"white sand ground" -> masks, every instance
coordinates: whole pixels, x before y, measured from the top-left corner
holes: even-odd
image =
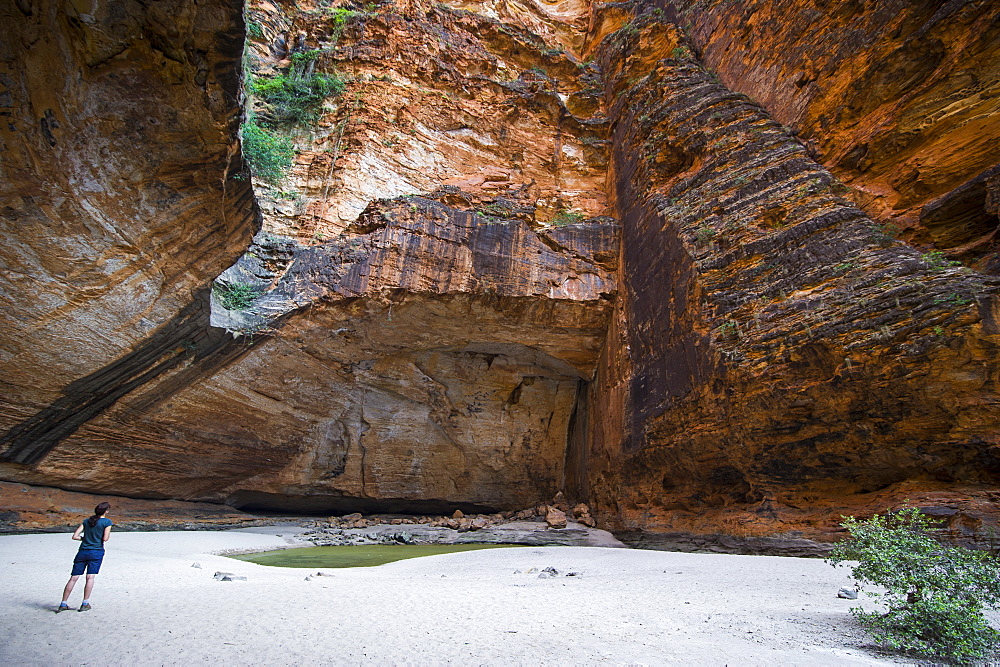
[[[710,664],[880,664],[887,659],[862,648],[866,643],[847,611],[854,602],[837,598],[838,587],[851,585],[847,572],[814,559],[695,554],[579,547],[533,547],[486,550],[406,560],[378,567],[324,570],[333,576],[304,580],[313,570],[271,568],[209,554],[217,550],[283,546],[295,531],[286,527],[215,532],[114,533],[92,599],[93,611],[53,614],[78,544],[66,534],[0,536],[0,664],[340,664]],[[547,567],[580,572],[583,576],[546,579],[513,571]],[[211,578],[218,569],[249,577],[247,582],[221,582]],[[70,602],[80,605],[83,578]]]

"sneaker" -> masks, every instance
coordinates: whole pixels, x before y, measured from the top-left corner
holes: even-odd
[[[91,610],[92,608],[90,604],[82,604],[78,611],[82,612]]]
[[[69,605],[62,604],[55,609],[55,613],[58,613],[64,611],[69,611],[70,609]]]

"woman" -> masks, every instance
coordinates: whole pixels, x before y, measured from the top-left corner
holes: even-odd
[[[92,610],[89,599],[104,556],[104,543],[110,539],[112,521],[106,516],[110,507],[109,502],[101,502],[96,507],[92,516],[78,526],[71,539],[82,542],[74,561],[71,576],[64,589],[62,600],[55,613],[69,610],[68,600],[79,577],[86,572],[86,580],[83,599],[79,612]]]

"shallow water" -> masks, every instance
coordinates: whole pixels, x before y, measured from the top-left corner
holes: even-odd
[[[307,568],[330,568],[369,567],[410,558],[482,549],[515,547],[519,545],[497,544],[434,544],[432,545],[372,545],[350,546],[318,546],[239,555],[232,558],[269,566]]]

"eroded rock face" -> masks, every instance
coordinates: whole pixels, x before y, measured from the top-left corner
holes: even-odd
[[[251,3],[247,68],[261,81],[288,73],[297,61],[341,77],[345,89],[313,109],[305,122],[276,121],[275,109],[251,96],[248,109],[296,144],[296,163],[280,181],[252,180],[263,217],[254,241],[248,176],[235,151],[240,7],[176,1],[165,19],[159,3],[73,16],[20,3],[10,11],[24,47],[3,52],[14,123],[4,131],[7,238],[5,367],[3,479],[81,490],[319,512],[477,510],[525,507],[565,489],[573,502],[586,499],[600,525],[628,532],[637,543],[739,548],[738,536],[755,537],[755,548],[821,553],[843,514],[865,514],[909,500],[948,520],[953,536],[975,541],[995,525],[1000,443],[996,388],[1000,309],[990,255],[997,204],[995,161],[995,8],[950,3],[939,11],[887,1],[864,13],[840,4],[810,13],[790,3],[465,3],[449,5],[408,0],[340,13],[318,3]],[[80,230],[57,253],[45,247],[61,228]],[[58,96],[36,81],[41,72],[62,83]],[[959,267],[931,249],[945,249],[974,268]]]
[[[966,263],[995,275],[1000,268],[997,256],[998,192],[996,145],[1000,142],[1000,7],[991,2],[912,3],[892,0],[864,3],[825,3],[812,7],[792,0],[713,4],[681,0],[671,0],[661,5],[687,29],[706,63],[726,85],[765,106],[776,120],[792,127],[821,162],[854,190],[854,198],[874,220],[899,230],[903,237],[926,250],[937,248]]]
[[[579,392],[594,373],[615,291],[618,227],[605,213],[602,139],[585,146],[582,139],[599,137],[605,126],[595,91],[580,93],[590,71],[559,50],[545,55],[538,37],[475,14],[417,3],[359,14],[333,39],[329,13],[262,6],[251,14],[260,27],[255,77],[282,70],[294,55],[319,45],[349,83],[303,136],[301,126],[281,126],[300,146],[296,166],[280,185],[258,182],[265,226],[242,259],[225,272],[218,283],[252,288],[241,302],[218,288],[200,300],[196,314],[183,310],[185,332],[201,326],[211,344],[174,342],[173,364],[163,365],[154,338],[143,341],[126,361],[133,380],[127,393],[42,443],[34,438],[7,473],[12,479],[108,493],[224,501],[240,506],[322,511],[344,509],[433,510],[457,504],[471,508],[519,508],[558,492]],[[21,425],[20,434],[32,434],[68,409],[55,403]],[[439,53],[413,48],[432,36],[441,41]],[[542,57],[553,62],[553,73],[529,70]],[[162,363],[156,374],[143,373],[145,359]],[[556,72],[565,72],[572,92],[563,93]],[[212,329],[203,325],[209,303]]]
[[[613,223],[535,232],[516,221],[498,225],[427,199],[419,204],[400,203],[371,211],[384,223],[355,247],[353,240],[300,248],[274,294],[313,301],[274,323],[270,334],[247,340],[241,356],[210,376],[176,387],[182,371],[143,387],[53,449],[31,472],[39,480],[72,487],[81,464],[88,467],[86,488],[122,493],[157,494],[169,487],[173,497],[229,501],[240,506],[316,510],[362,507],[366,509],[433,509],[447,503],[512,509],[553,494],[562,477],[566,438],[581,382],[591,377],[604,335],[613,282],[607,269],[585,257],[611,253],[617,240]],[[581,276],[571,291],[564,287],[569,275]],[[440,246],[458,250],[452,261]],[[532,263],[518,261],[531,248]]]
[[[455,202],[484,207],[484,213],[502,216],[515,211],[528,220],[546,222],[568,209],[587,217],[605,215],[606,131],[599,71],[577,57],[572,44],[582,41],[590,6],[580,2],[551,5],[512,3],[455,5],[414,0],[404,0],[362,11],[318,7],[303,12],[291,3],[250,3],[249,17],[260,28],[248,44],[249,75],[263,82],[290,72],[296,55],[310,54],[312,71],[335,72],[348,83],[342,95],[329,98],[307,127],[277,122],[278,129],[295,139],[298,154],[290,175],[279,185],[256,182],[269,230],[307,243],[325,240],[347,229],[373,200],[453,188]],[[256,98],[250,104],[261,120],[275,119],[279,114]]]
[[[199,2],[172,0],[165,2],[64,3],[10,2],[0,7],[5,36],[0,41],[0,235],[0,309],[3,313],[0,366],[4,387],[0,401],[0,444],[6,459],[22,463],[36,462],[51,445],[109,406],[143,380],[182,362],[190,350],[205,354],[225,340],[208,332],[207,288],[215,276],[240,255],[255,230],[255,210],[250,183],[232,178],[243,167],[235,134],[240,115],[238,66],[243,42],[242,6],[238,1]]]
[[[649,10],[603,40],[600,59],[608,82],[613,126],[615,189],[623,230],[619,299],[593,396],[593,448],[586,462],[591,499],[603,517],[623,529],[761,535],[798,531],[830,539],[841,515],[908,498],[915,503],[947,502],[961,518],[955,526],[984,533],[995,517],[987,497],[1000,479],[995,379],[997,371],[997,281],[895,240],[847,198],[835,178],[811,158],[805,147],[747,97],[728,91],[691,58],[692,49],[660,13]]]

